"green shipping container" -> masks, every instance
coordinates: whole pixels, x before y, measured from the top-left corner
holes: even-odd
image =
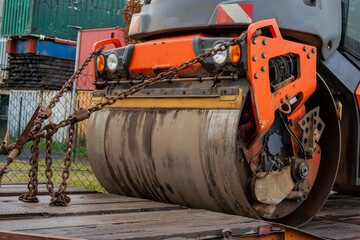
[[[73,40],[77,40],[77,31],[66,27],[69,25],[80,26],[84,29],[96,28],[113,27],[117,26],[124,27],[125,25],[122,19],[122,10],[125,6],[125,0],[4,0],[3,11],[3,17],[1,35],[9,37],[15,36],[42,35],[64,39]]]

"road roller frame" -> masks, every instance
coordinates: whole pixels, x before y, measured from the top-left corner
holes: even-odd
[[[131,118],[139,122],[142,116],[157,123],[147,127],[153,132],[157,131],[153,127],[162,128],[156,116],[174,117],[174,122],[181,123],[175,118],[180,116],[190,121],[186,124],[200,124],[197,120],[192,122],[188,118],[196,115],[182,113],[196,110],[198,115],[214,114],[218,116],[222,110],[230,110],[227,114],[233,119],[226,124],[236,127],[235,121],[239,121],[238,130],[239,138],[245,139],[245,153],[247,162],[252,163],[252,158],[266,145],[264,140],[277,131],[287,131],[292,136],[289,141],[296,167],[307,162],[310,169],[308,180],[313,188],[308,197],[311,201],[303,201],[301,209],[307,210],[294,210],[293,215],[282,219],[296,226],[311,218],[321,206],[329,193],[336,175],[341,147],[339,124],[339,118],[342,114],[341,127],[343,131],[341,138],[347,140],[343,143],[341,172],[338,176],[337,190],[344,190],[343,183],[350,183],[356,189],[359,173],[359,137],[358,131],[359,111],[356,96],[359,81],[351,81],[350,73],[354,76],[359,76],[359,65],[354,64],[353,58],[339,47],[341,36],[341,22],[340,1],[328,1],[319,3],[315,1],[248,1],[184,0],[180,2],[158,0],[146,1],[140,13],[135,15],[131,26],[130,37],[143,42],[102,53],[106,58],[112,53],[117,53],[122,63],[120,74],[96,72],[94,100],[99,101],[108,96],[113,96],[124,91],[132,86],[182,63],[214,47],[217,42],[225,42],[238,35],[248,27],[248,37],[245,43],[240,44],[241,52],[241,60],[235,67],[227,62],[222,65],[213,65],[211,58],[182,71],[174,78],[165,80],[153,87],[142,90],[127,99],[117,102],[110,108],[104,110],[103,116],[107,114],[111,116],[122,113],[121,122]],[[281,68],[282,61],[297,62],[293,77],[274,82],[271,68],[275,60]],[[116,126],[116,122],[98,114],[90,120],[93,128],[100,121],[106,120],[108,124]],[[254,176],[243,165],[241,174],[242,184]],[[208,155],[212,157],[210,167],[218,161],[226,161],[219,156],[217,151]],[[200,131],[207,134],[224,134],[225,130],[224,126],[218,123],[217,128],[224,128],[224,132],[212,132],[205,128]],[[246,203],[242,212],[249,216],[257,216]],[[242,162],[240,153],[225,157],[237,157],[232,163]],[[201,14],[195,14],[198,8],[191,8],[195,4],[203,6]],[[262,35],[254,37],[257,29],[262,29]],[[231,138],[232,142],[242,146],[243,142]],[[210,118],[204,117],[204,122],[214,124]],[[241,111],[231,115],[230,111],[236,109]],[[296,191],[291,195],[291,199],[298,197]],[[271,18],[275,12],[277,23]],[[320,122],[320,127],[315,128],[315,122]],[[166,191],[167,185],[158,184]],[[254,193],[242,192],[247,197]],[[213,150],[217,146],[211,145],[209,152]],[[310,134],[302,134],[310,128]],[[130,135],[125,130],[121,135]],[[215,185],[220,183],[210,178]],[[106,152],[102,153],[107,156],[113,153]],[[230,164],[227,169],[235,168]],[[307,119],[315,120],[311,124]],[[126,143],[129,137],[123,137]],[[206,138],[211,143],[214,139]],[[222,143],[223,148],[229,146]],[[153,161],[153,155],[148,158]],[[217,112],[210,109],[221,110]],[[101,128],[105,132],[109,130]]]
[[[297,43],[283,39],[275,19],[270,19],[257,22],[252,24],[248,27],[247,50],[248,76],[251,86],[250,90],[256,126],[256,131],[252,137],[251,145],[264,135],[273,123],[275,118],[275,111],[289,106],[289,101],[294,97],[298,98],[297,104],[291,112],[296,112],[308,99],[314,92],[316,88],[316,49],[314,46]],[[155,40],[142,43],[140,47],[135,47],[131,63],[129,67],[130,77],[147,76],[155,76],[156,74],[178,65],[187,60],[195,57],[192,40],[197,37],[202,37],[202,35],[192,35],[181,37],[174,37],[163,41]],[[300,75],[295,78],[283,82],[281,88],[275,91],[271,91],[270,87],[269,70],[269,59],[290,53],[296,54],[298,59],[297,71]],[[253,38],[257,30],[262,28],[269,28],[272,36],[261,36]],[[185,76],[190,73],[198,72],[200,64],[197,64],[182,72]],[[101,46],[114,43],[113,39],[109,39],[94,44],[94,50]],[[149,104],[158,107],[163,105],[171,107],[175,103],[159,101],[160,102]],[[154,63],[151,57],[157,51],[159,62],[167,62],[162,64]],[[129,107],[140,107],[144,104],[148,107],[150,105],[143,103],[136,103],[132,102]],[[219,108],[224,107],[222,103],[217,107],[214,102],[213,104],[204,105],[209,108]],[[188,104],[183,107],[189,107],[197,104]],[[98,80],[95,73],[95,82]],[[172,51],[172,55],[167,54]],[[176,58],[171,58],[171,56],[176,56]],[[204,106],[201,102],[199,105]]]

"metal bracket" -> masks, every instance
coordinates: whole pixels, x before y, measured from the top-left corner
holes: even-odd
[[[219,97],[219,101],[236,101],[238,97],[239,93],[238,91],[233,99],[221,99],[222,96],[226,96],[227,95],[223,95],[222,92],[220,92]]]
[[[302,136],[302,144],[305,150],[306,154],[309,157],[313,158],[316,147],[316,143],[318,143],[323,132],[325,127],[325,124],[321,119],[319,115],[320,107],[316,107],[305,115],[303,118],[302,117],[298,123],[298,124],[303,131]]]

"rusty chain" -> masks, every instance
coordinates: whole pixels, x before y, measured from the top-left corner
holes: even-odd
[[[5,136],[4,140],[0,147],[0,150],[1,154],[6,155],[10,153],[9,151],[8,140],[9,136],[9,132],[8,130]],[[4,175],[5,174],[9,171],[9,166],[12,161],[7,161],[5,164],[0,166],[0,188],[1,186],[1,182]]]
[[[31,167],[28,174],[29,180],[28,185],[27,183],[28,192],[24,193],[23,194],[19,196],[19,200],[21,200],[25,202],[39,202],[38,197],[37,199],[36,195],[38,191],[38,165],[39,165],[38,161],[39,153],[40,153],[39,146],[40,138],[35,138],[31,147],[31,151],[32,155],[29,162]],[[36,129],[38,129],[42,126],[37,124]]]
[[[46,139],[46,153],[45,162],[46,166],[45,175],[47,179],[46,186],[47,189],[50,195],[52,196],[54,191],[54,185],[52,181],[53,172],[52,171],[52,160],[53,162],[52,155],[52,134],[47,134]]]
[[[50,122],[42,128],[43,122],[47,119],[52,115],[52,110],[63,95],[72,88],[75,81],[90,62],[94,57],[104,49],[104,45],[98,49],[90,53],[88,57],[81,66],[62,87],[60,91],[51,99],[50,103],[46,107],[42,107],[38,115],[35,120],[34,125],[30,132],[29,136],[34,139],[31,149],[32,156],[30,160],[31,169],[29,171],[29,181],[27,185],[28,191],[20,196],[18,199],[27,202],[39,202],[36,196],[37,192],[38,180],[38,158],[40,151],[38,146],[40,139],[46,137],[46,132],[51,135],[55,134],[58,131],[50,131],[54,125],[52,122]],[[50,195],[54,194],[52,180],[48,178],[48,183],[47,187]],[[52,152],[48,148],[47,144],[47,152]],[[47,166],[47,174],[51,174],[50,173]],[[47,156],[47,161],[49,162],[49,156]]]
[[[216,55],[220,51],[226,50],[231,46],[238,44],[243,41],[244,41],[247,35],[245,30],[239,37],[233,38],[230,42],[221,44],[216,48],[214,48],[192,59],[177,66],[170,68],[167,72],[163,72],[152,78],[146,80],[142,83],[136,85],[128,89],[127,91],[118,93],[116,96],[110,97],[104,102],[97,103],[96,105],[87,109],[80,108],[67,118],[61,121],[54,127],[56,131],[61,128],[65,127],[72,123],[81,121],[85,120],[89,118],[91,114],[113,104],[118,100],[122,100],[128,96],[133,94],[160,81],[166,79],[170,79],[174,77],[179,71],[184,70],[195,64],[199,63],[207,58]],[[254,37],[258,36],[261,32],[259,31]]]
[[[61,206],[65,206],[72,200],[65,193],[67,186],[67,180],[68,180],[70,176],[71,156],[73,151],[75,139],[75,123],[72,123],[69,128],[68,131],[67,153],[64,161],[65,167],[62,174],[63,181],[62,182],[59,186],[59,190],[55,193],[52,196],[52,197],[50,204],[52,205]]]
[[[39,149],[38,145],[41,138],[46,138],[46,176],[48,180],[46,184],[48,191],[52,198],[50,204],[60,206],[66,206],[70,199],[65,193],[67,186],[67,181],[70,176],[71,156],[73,151],[75,135],[75,123],[85,120],[89,118],[91,114],[113,104],[118,100],[122,100],[131,95],[164,79],[170,79],[176,76],[178,72],[187,69],[189,67],[217,54],[218,52],[227,50],[231,46],[239,44],[246,39],[247,35],[245,30],[239,37],[233,38],[230,42],[221,44],[215,48],[211,49],[207,52],[177,66],[170,68],[167,72],[163,72],[152,78],[145,80],[141,83],[130,88],[126,91],[119,93],[115,96],[107,98],[105,102],[99,102],[94,106],[87,109],[83,108],[79,108],[71,115],[57,124],[50,122],[43,126],[43,122],[51,116],[51,110],[60,100],[64,93],[70,90],[74,82],[91,60],[94,57],[102,51],[104,47],[98,49],[90,54],[83,64],[63,86],[62,88],[51,101],[48,106],[42,108],[36,119],[29,138],[33,140],[33,144],[31,148],[32,156],[30,160],[31,169],[29,172],[29,181],[28,186],[29,192],[23,194],[18,198],[24,201],[37,202],[38,200],[36,197],[38,180],[37,182],[38,163]],[[67,153],[64,161],[65,167],[62,176],[63,180],[59,187],[58,191],[54,193],[54,186],[51,180],[52,176],[52,172],[51,168],[52,162],[52,136],[61,128],[68,126],[69,124],[69,135],[67,145]],[[262,31],[258,30],[254,38],[260,35]],[[0,181],[2,176],[3,172],[0,168]]]

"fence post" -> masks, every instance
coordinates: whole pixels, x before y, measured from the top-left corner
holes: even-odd
[[[21,123],[22,107],[23,98],[21,95],[20,100],[20,109],[19,113],[18,128],[18,134],[17,138],[19,139],[20,137],[21,127]]]
[[[80,36],[82,28],[83,27],[78,26],[74,26],[68,25],[69,28],[73,28],[77,30],[77,42],[76,53],[75,66],[74,71],[76,72],[78,68],[79,53],[80,41]],[[73,84],[72,93],[71,110],[73,109],[75,113],[76,108],[75,106],[76,98],[76,90],[77,80],[76,78]],[[73,154],[73,162],[75,162],[76,151],[77,133],[78,125],[76,122],[75,138]],[[78,103],[78,109],[79,107],[79,101]]]
[[[78,122],[76,123],[75,134],[74,148],[73,151],[73,161],[75,164],[76,152],[77,139],[78,127]],[[77,109],[79,109],[79,102],[80,102],[78,99],[77,104]]]

